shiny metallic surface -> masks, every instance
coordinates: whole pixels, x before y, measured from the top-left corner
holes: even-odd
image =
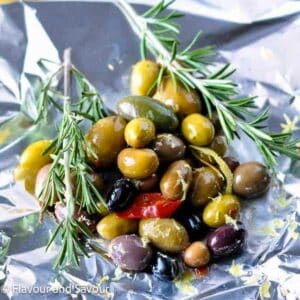
[[[129,93],[128,80],[130,68],[139,58],[138,42],[118,8],[111,3],[78,1],[74,2],[46,2],[40,3],[17,3],[0,6],[0,282],[1,286],[0,299],[208,299],[300,299],[300,163],[286,158],[279,158],[277,172],[279,181],[273,179],[271,188],[267,195],[255,200],[242,200],[241,218],[248,232],[246,248],[241,256],[211,265],[207,276],[193,278],[187,273],[180,279],[171,283],[160,281],[145,273],[130,274],[120,272],[105,254],[106,242],[96,238],[90,242],[90,257],[81,259],[81,270],[69,269],[60,271],[51,269],[58,248],[57,244],[45,252],[45,246],[55,226],[54,220],[48,216],[41,225],[38,221],[39,206],[33,197],[25,192],[21,183],[14,183],[12,172],[18,161],[18,157],[24,147],[36,139],[53,135],[55,116],[49,125],[37,128],[30,119],[36,115],[36,96],[43,74],[36,64],[41,57],[58,62],[65,47],[73,47],[73,63],[83,71],[101,92],[108,107],[114,109],[115,102]],[[291,0],[247,1],[239,0],[217,1],[177,0],[173,7],[193,13],[182,20],[182,44],[188,42],[199,29],[203,30],[202,44],[216,44],[219,63],[230,62],[238,70],[234,76],[242,95],[257,95],[257,104],[262,110],[267,104],[271,104],[269,127],[274,130],[280,130],[286,114],[292,120],[300,115],[299,51],[300,47],[300,2]],[[255,147],[248,139],[243,137],[243,142],[235,141],[231,147],[231,153],[242,162],[261,159]],[[40,295],[33,289],[29,295],[31,287],[40,287]],[[139,12],[144,7],[136,6]],[[47,294],[43,293],[43,289],[48,288]]]

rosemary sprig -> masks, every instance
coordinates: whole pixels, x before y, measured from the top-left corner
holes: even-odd
[[[72,106],[77,106],[76,113],[94,122],[98,121],[98,120],[107,116],[100,93],[97,90],[79,70],[74,66],[72,66],[71,71],[73,74],[77,83],[78,91],[81,96],[79,101]]]
[[[41,95],[38,100],[38,108],[39,113],[36,122],[45,121],[48,117],[49,106],[53,104],[56,109],[63,112],[61,123],[59,127],[57,136],[45,152],[53,151],[52,155],[53,161],[43,188],[39,197],[43,202],[41,214],[49,207],[53,205],[56,197],[66,206],[67,215],[57,228],[49,241],[47,248],[51,245],[57,236],[61,235],[62,243],[58,256],[54,264],[55,267],[61,266],[72,265],[78,266],[79,262],[78,254],[88,255],[78,233],[82,232],[85,236],[90,237],[90,233],[84,224],[75,219],[74,214],[76,210],[85,209],[90,215],[99,211],[98,201],[106,207],[105,201],[94,185],[89,176],[92,170],[88,164],[86,151],[88,150],[93,153],[86,144],[85,139],[80,128],[80,123],[86,119],[94,122],[105,116],[105,112],[102,100],[100,95],[92,85],[78,69],[71,64],[70,55],[70,50],[67,49],[64,54],[64,64],[58,67],[58,71],[51,75],[42,88]],[[52,80],[64,69],[64,94],[50,89]],[[75,103],[71,103],[71,77],[73,74],[79,93],[79,100]],[[56,97],[54,101],[51,96],[54,94]],[[64,103],[60,103],[62,99]]]
[[[147,11],[142,15],[138,15],[134,9],[124,0],[118,0],[116,3],[129,22],[132,28],[140,39],[141,56],[146,58],[148,49],[157,59],[162,66],[162,69],[152,90],[161,83],[164,73],[167,72],[172,77],[174,84],[178,81],[184,85],[187,90],[191,89],[196,89],[201,93],[209,115],[211,117],[212,109],[216,110],[225,135],[229,143],[236,137],[239,137],[239,132],[242,131],[254,142],[261,153],[268,167],[275,171],[276,161],[276,156],[282,154],[290,157],[294,159],[300,159],[300,153],[297,147],[299,140],[293,140],[290,133],[284,134],[270,133],[265,130],[265,124],[268,118],[268,108],[257,117],[254,116],[252,109],[256,107],[254,101],[255,97],[237,98],[237,86],[229,77],[236,71],[231,69],[228,63],[215,72],[210,71],[212,65],[211,58],[214,55],[213,46],[193,49],[202,34],[198,33],[188,46],[182,51],[178,50],[179,46],[179,42],[178,35],[180,31],[180,27],[176,20],[183,15],[175,11],[165,12],[175,0],[169,1],[162,0],[155,6]]]
[[[35,121],[35,123],[39,123],[42,119],[46,119],[48,116],[48,108],[51,104],[61,111],[62,111],[62,109],[60,105],[53,99],[51,92],[51,84],[54,78],[62,71],[63,67],[61,64],[54,73],[52,73],[42,86],[40,94],[38,99],[37,104],[38,115]]]
[[[84,75],[73,64],[70,68],[70,72],[74,77],[76,84],[78,96],[79,99],[70,104],[72,109],[75,114],[81,116],[85,119],[92,121],[93,123],[106,116],[107,116],[106,110],[105,110],[102,98],[100,94],[97,90]],[[63,112],[63,108],[61,103],[57,100],[64,100],[64,96],[58,91],[53,89],[52,86],[53,80],[60,74],[63,69],[63,65],[58,65],[57,70],[51,74],[42,86],[40,94],[38,99],[37,104],[38,115],[35,121],[35,123],[48,119],[49,108],[52,104],[57,111]]]

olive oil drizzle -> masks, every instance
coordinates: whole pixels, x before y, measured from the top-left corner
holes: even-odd
[[[274,173],[277,162],[276,157],[281,154],[296,160],[300,160],[299,139],[293,139],[290,132],[284,133],[268,132],[265,128],[268,117],[269,107],[258,115],[252,109],[257,108],[254,101],[255,97],[237,98],[237,85],[229,77],[236,71],[230,68],[230,64],[226,64],[215,72],[211,72],[210,68],[213,64],[211,59],[214,55],[213,47],[209,46],[201,48],[193,49],[195,45],[199,40],[201,33],[197,34],[190,44],[183,50],[179,50],[179,41],[180,25],[176,20],[184,15],[175,11],[168,12],[166,11],[175,0],[167,1],[163,0],[140,16],[125,0],[117,0],[116,4],[127,19],[130,25],[140,40],[140,51],[143,58],[147,57],[149,51],[158,61],[161,65],[161,71],[151,91],[161,84],[164,74],[168,73],[172,78],[175,86],[177,80],[183,84],[187,90],[194,89],[201,93],[210,117],[213,108],[216,110],[223,130],[229,143],[236,137],[240,139],[240,132],[244,133],[254,142],[261,153],[267,165]]]

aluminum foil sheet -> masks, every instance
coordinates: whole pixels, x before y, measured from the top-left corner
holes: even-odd
[[[73,63],[81,69],[102,93],[107,105],[113,109],[115,101],[128,93],[128,79],[130,67],[139,57],[137,40],[124,17],[113,3],[76,1],[72,2],[43,2],[9,3],[0,7],[0,262],[0,299],[135,299],[211,299],[216,300],[231,299],[300,299],[300,163],[286,158],[280,158],[278,166],[278,180],[274,180],[270,192],[260,199],[242,202],[242,219],[248,231],[247,246],[241,256],[211,265],[207,276],[192,277],[187,273],[179,280],[171,283],[158,280],[145,273],[131,274],[120,272],[105,255],[105,243],[99,239],[90,240],[90,257],[82,259],[80,269],[52,270],[52,264],[59,246],[54,246],[46,253],[45,246],[55,226],[54,221],[49,217],[41,224],[37,223],[39,208],[34,198],[25,192],[22,184],[14,184],[12,170],[17,165],[19,155],[25,146],[38,138],[51,136],[55,122],[55,116],[50,124],[43,128],[34,127],[30,119],[36,115],[35,99],[43,74],[36,64],[41,57],[58,62],[64,48],[73,47]],[[173,6],[189,13],[182,21],[182,43],[188,42],[199,29],[203,30],[202,45],[215,44],[219,51],[218,62],[231,62],[236,69],[235,80],[239,83],[241,94],[258,95],[257,104],[262,110],[267,104],[271,105],[269,128],[279,130],[287,117],[296,123],[300,115],[300,62],[299,58],[300,42],[300,2],[289,0],[230,0],[224,1],[200,0],[178,0]],[[242,161],[262,160],[253,144],[244,137],[243,142],[235,141],[230,150]],[[139,11],[146,8],[136,5]],[[154,1],[143,1],[148,5]]]

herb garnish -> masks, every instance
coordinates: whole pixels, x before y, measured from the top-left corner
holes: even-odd
[[[229,77],[236,71],[230,68],[230,64],[225,65],[215,72],[209,71],[212,65],[210,58],[215,54],[212,46],[193,49],[202,34],[198,33],[188,46],[183,50],[178,50],[180,43],[178,37],[180,30],[180,25],[176,20],[184,15],[175,11],[165,12],[175,0],[169,1],[161,1],[155,6],[147,11],[142,15],[138,15],[134,9],[124,0],[118,0],[116,3],[129,22],[132,28],[140,39],[140,46],[142,58],[146,57],[148,50],[156,57],[162,68],[153,89],[161,83],[164,74],[168,73],[171,77],[175,85],[177,81],[183,84],[187,90],[191,89],[195,89],[201,93],[209,115],[210,117],[213,109],[215,109],[217,113],[225,135],[229,143],[236,137],[240,138],[239,133],[241,131],[245,133],[256,145],[263,156],[268,167],[275,173],[276,158],[280,153],[294,159],[300,159],[300,153],[297,143],[299,146],[299,140],[293,140],[290,132],[282,133],[267,132],[265,123],[268,118],[269,107],[256,117],[252,109],[256,107],[254,101],[255,97],[237,98],[237,86]]]
[[[106,115],[101,97],[97,91],[79,70],[74,67],[71,63],[71,49],[66,49],[64,53],[64,61],[63,65],[59,66],[57,71],[50,76],[43,86],[38,102],[38,116],[35,122],[39,122],[48,118],[49,105],[53,104],[56,109],[63,113],[61,124],[58,128],[58,132],[57,136],[45,152],[53,150],[52,157],[53,161],[43,188],[39,198],[43,201],[41,213],[54,204],[55,197],[59,198],[60,202],[66,205],[66,217],[58,226],[51,238],[48,244],[47,248],[52,244],[56,236],[61,235],[62,241],[62,245],[55,263],[55,267],[75,264],[75,266],[79,266],[78,253],[87,255],[86,250],[79,236],[79,231],[89,238],[91,235],[88,228],[74,217],[75,211],[84,209],[90,214],[99,212],[99,202],[105,207],[106,205],[104,200],[94,185],[89,175],[93,171],[89,165],[86,152],[91,150],[87,144],[80,128],[80,123],[86,119],[94,122]],[[62,71],[64,71],[64,95],[50,89],[52,80]],[[71,102],[71,75],[75,76],[75,82],[79,92],[79,99],[76,104]],[[59,98],[63,99],[63,105],[59,105]],[[55,100],[51,97],[54,93],[57,99]]]

